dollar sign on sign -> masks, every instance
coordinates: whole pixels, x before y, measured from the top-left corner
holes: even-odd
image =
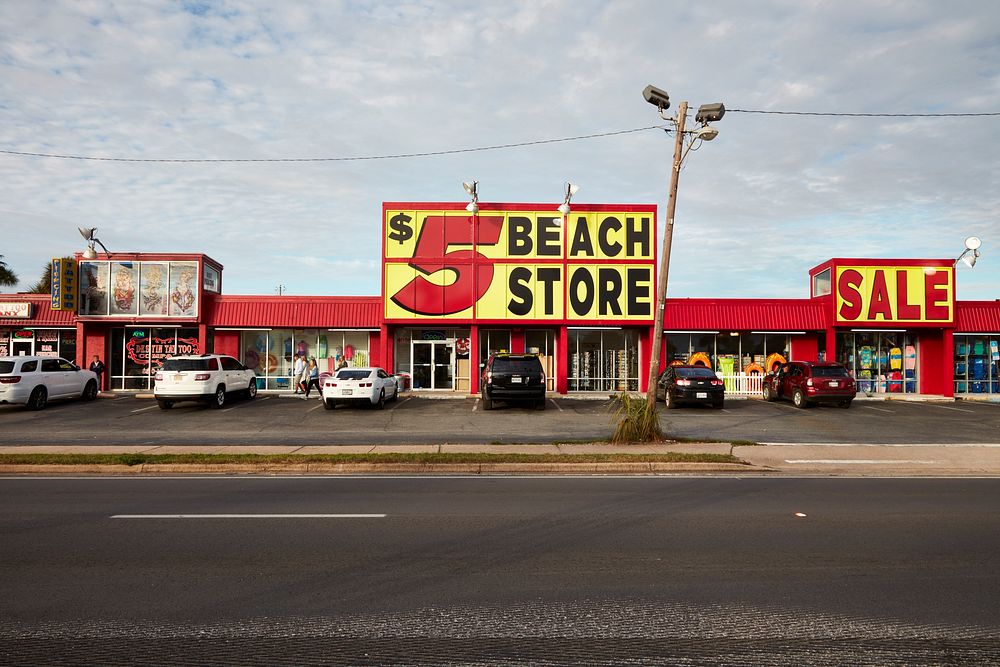
[[[392,230],[388,235],[388,238],[401,244],[410,239],[413,235],[413,229],[410,227],[411,217],[403,213],[398,213],[389,220],[389,225]]]

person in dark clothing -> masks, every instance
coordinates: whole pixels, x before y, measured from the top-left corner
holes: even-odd
[[[103,390],[103,376],[105,369],[105,365],[95,353],[89,366],[89,370],[95,373],[97,376],[98,389]]]

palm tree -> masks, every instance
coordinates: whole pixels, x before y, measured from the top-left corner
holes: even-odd
[[[30,293],[50,293],[52,289],[52,264],[48,263],[44,268],[39,278],[39,280],[30,286],[27,291]]]
[[[14,272],[13,272],[3,260],[3,255],[0,255],[0,285],[9,286],[14,286],[20,281]]]

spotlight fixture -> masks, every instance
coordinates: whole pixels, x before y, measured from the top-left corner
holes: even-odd
[[[471,182],[463,182],[463,188],[471,198],[470,203],[466,206],[466,210],[473,215],[479,212],[478,199],[478,181],[473,181]]]
[[[565,189],[564,202],[556,209],[564,216],[568,216],[571,211],[570,203],[572,198],[579,190],[579,186],[568,182],[565,185]]]
[[[979,249],[982,243],[980,238],[973,236],[965,238],[965,249],[955,262],[956,265],[960,261],[970,268],[974,267],[979,256],[980,256]]]
[[[106,255],[110,257],[110,253],[104,245],[96,236],[97,228],[82,228],[78,227],[78,230],[81,235],[88,243],[88,248],[81,254],[84,259],[92,260],[97,258],[98,254],[95,248],[95,244],[100,245]]]

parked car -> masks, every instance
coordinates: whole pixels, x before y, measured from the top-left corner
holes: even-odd
[[[725,388],[723,381],[709,368],[699,365],[677,365],[667,367],[658,377],[656,390],[658,399],[662,399],[667,409],[673,409],[684,403],[704,403],[718,409],[724,408]]]
[[[241,394],[252,400],[257,394],[257,384],[255,372],[231,356],[214,354],[176,356],[164,360],[162,368],[155,375],[154,395],[160,408],[165,410],[172,408],[177,401],[195,401],[204,402],[214,408],[222,408],[230,395]]]
[[[495,401],[514,402],[528,402],[540,411],[545,409],[545,391],[546,383],[544,370],[538,356],[533,354],[520,354],[494,353],[489,357],[482,371],[480,385],[484,410],[491,410]]]
[[[78,367],[73,363],[58,357],[24,356],[0,357],[0,404],[22,404],[33,410],[39,410],[45,407],[49,400],[65,398],[81,398],[88,401],[96,399],[98,392],[98,381],[95,373]]]
[[[339,404],[358,403],[383,409],[386,401],[395,401],[398,396],[398,385],[395,377],[378,367],[357,367],[353,368],[343,368],[325,379],[322,384],[322,397],[325,409],[332,410]]]
[[[768,373],[763,379],[763,398],[767,401],[774,401],[780,399],[790,399],[796,407],[806,408],[815,403],[834,403],[843,408],[849,408],[856,394],[856,383],[845,366],[831,362],[808,362],[795,361],[782,364],[775,372]]]

